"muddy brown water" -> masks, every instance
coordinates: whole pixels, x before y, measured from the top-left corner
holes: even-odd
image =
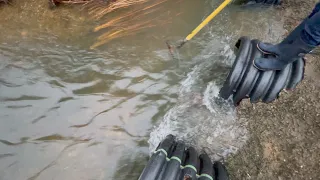
[[[47,8],[47,2],[32,0],[26,2],[20,1],[0,8],[0,166],[0,180],[47,179],[137,179],[147,160],[149,153],[149,144],[157,144],[166,133],[180,133],[182,138],[191,138],[190,143],[202,148],[211,149],[215,147],[215,138],[229,134],[226,138],[220,139],[219,146],[229,139],[228,143],[233,143],[241,134],[233,124],[236,117],[231,106],[225,110],[230,123],[219,126],[215,124],[224,119],[224,113],[217,113],[209,102],[216,94],[209,96],[204,95],[217,91],[232,62],[232,56],[226,56],[227,52],[232,53],[232,47],[239,36],[246,35],[264,40],[277,41],[284,32],[282,28],[283,21],[272,8],[256,9],[246,8],[233,4],[223,11],[220,15],[180,52],[180,60],[172,60],[166,49],[165,40],[175,41],[183,38],[207,15],[221,2],[215,1],[196,1],[188,0],[178,5],[170,3],[163,6],[167,13],[181,11],[181,15],[173,18],[172,23],[156,28],[146,30],[134,36],[119,39],[94,50],[89,49],[99,34],[92,32],[93,27],[100,22],[91,21],[80,8],[63,7],[52,11]],[[211,128],[201,132],[202,126],[196,128],[191,118],[196,118],[200,125],[203,120],[210,124],[203,125]],[[207,69],[217,67],[214,63],[222,64],[223,69]],[[228,126],[233,126],[234,134],[229,133]],[[163,119],[175,115],[174,121],[179,123],[172,123],[170,118]],[[239,148],[244,144],[228,144]],[[197,143],[195,138],[204,138]],[[222,156],[228,156],[227,150]],[[203,134],[197,135],[194,130]],[[194,86],[200,87],[195,91]],[[150,140],[150,132],[153,136]]]

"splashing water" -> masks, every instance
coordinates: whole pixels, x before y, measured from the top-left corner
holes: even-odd
[[[234,17],[224,21],[225,17],[232,16],[232,11],[222,13],[231,14],[224,16],[220,16],[215,19],[214,25],[208,27],[209,30],[196,42],[196,46],[205,47],[205,49],[199,53],[199,55],[192,59],[192,65],[193,69],[181,83],[177,104],[167,112],[160,124],[151,132],[149,141],[151,153],[156,148],[158,144],[167,134],[174,134],[177,138],[198,149],[198,151],[204,150],[214,161],[228,156],[237,152],[246,142],[249,137],[246,127],[245,120],[241,122],[237,120],[235,109],[231,103],[218,97],[218,93],[227,74],[235,58],[234,53],[230,46],[234,42],[241,36],[250,34],[250,37],[256,38],[268,42],[274,42],[278,41],[284,33],[283,24],[283,19],[274,17],[272,9],[267,9],[270,13],[266,19],[266,11],[261,12],[253,11],[245,11],[240,10]],[[222,26],[218,26],[217,21],[225,23]],[[209,43],[206,39],[213,39]],[[241,21],[237,20],[240,17]]]
[[[159,126],[152,131],[149,139],[150,149],[152,153],[158,144],[167,134],[174,134],[177,138],[198,149],[198,151],[205,151],[214,161],[225,157],[232,153],[236,153],[238,149],[242,147],[248,138],[247,131],[244,124],[237,121],[234,107],[230,102],[220,99],[218,95],[222,80],[221,77],[225,77],[227,71],[228,72],[227,68],[235,57],[229,46],[222,46],[220,50],[224,56],[217,55],[221,53],[213,53],[213,51],[217,52],[217,49],[213,50],[209,48],[205,49],[201,54],[206,54],[195,57],[194,59],[202,59],[202,62],[194,67],[192,71],[188,74],[185,80],[181,82],[181,87],[179,93],[178,103],[171,109],[167,112]],[[210,42],[208,47],[212,47],[215,42]]]

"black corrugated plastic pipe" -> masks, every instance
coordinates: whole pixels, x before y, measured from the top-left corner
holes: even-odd
[[[247,37],[241,37],[237,42],[235,46],[237,50],[236,54],[236,58],[231,70],[220,92],[220,97],[227,99],[232,95],[234,104],[238,105],[242,99],[249,98],[252,103],[255,103],[261,101],[267,103],[271,102],[277,98],[278,98],[280,92],[284,89],[289,90],[293,90],[301,81],[303,79],[305,63],[303,57],[293,63],[288,65],[286,68],[280,71],[261,71],[256,69],[252,64],[254,59],[260,57],[268,57],[264,54],[258,50],[257,45],[260,42],[257,40],[251,40]]]
[[[139,180],[229,180],[229,177],[224,165],[220,162],[216,162],[212,163],[208,155],[204,153],[198,155],[197,151],[192,147],[187,147],[184,143],[180,141],[176,141],[174,135],[168,135],[159,145],[156,150],[152,155],[149,161],[140,176]]]

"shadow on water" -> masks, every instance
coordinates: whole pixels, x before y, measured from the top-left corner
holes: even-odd
[[[140,153],[134,153],[130,152],[122,157],[121,157],[117,164],[119,164],[115,171],[114,176],[112,179],[117,180],[138,179],[140,175],[140,174],[144,168],[147,161],[149,157],[148,156],[148,155]]]

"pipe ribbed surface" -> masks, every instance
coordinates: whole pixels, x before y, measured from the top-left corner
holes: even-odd
[[[180,141],[176,141],[174,136],[168,135],[159,145],[156,150],[152,155],[149,161],[143,171],[139,179],[140,180],[229,180],[228,174],[225,168],[221,162],[216,162],[212,163],[208,155],[204,153],[198,155],[197,151],[192,147],[187,147],[184,143]]]
[[[278,98],[279,94],[283,89],[292,90],[302,81],[304,73],[304,68],[305,64],[303,58],[300,59],[291,64],[287,65],[287,67],[280,71],[262,71],[258,70],[254,67],[252,63],[255,58],[264,57],[268,57],[257,49],[258,40],[251,40],[247,37],[241,37],[235,45],[237,49],[235,62],[234,63],[223,86],[220,91],[220,97],[227,99],[231,96],[233,97],[234,104],[238,105],[242,99],[249,98],[252,103],[255,103],[261,101],[267,103],[271,102]]]

